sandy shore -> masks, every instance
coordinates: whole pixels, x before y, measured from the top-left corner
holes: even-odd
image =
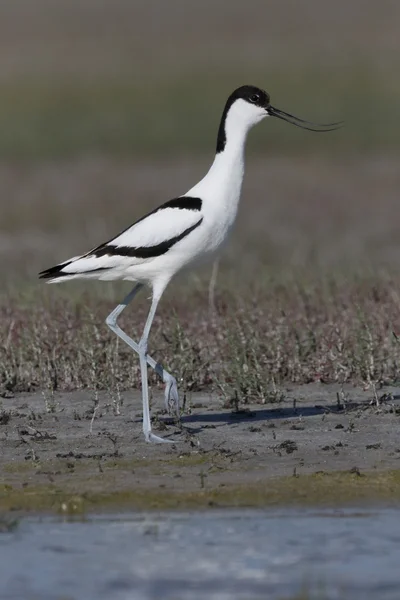
[[[272,405],[249,405],[243,410],[223,408],[221,400],[205,394],[193,394],[188,402],[181,424],[174,424],[156,410],[162,406],[162,391],[157,389],[153,403],[154,429],[174,444],[146,445],[141,432],[140,396],[137,391],[125,393],[120,415],[115,415],[109,396],[102,394],[93,420],[94,399],[89,392],[60,393],[50,400],[40,392],[1,399],[0,424],[0,509],[53,509],[72,510],[117,504],[153,507],[212,505],[254,505],[300,501],[338,503],[364,499],[400,500],[400,442],[399,438],[400,396],[395,388],[379,389],[380,406],[374,405],[372,392],[348,386],[342,394],[338,385],[311,384],[287,389],[285,401]]]

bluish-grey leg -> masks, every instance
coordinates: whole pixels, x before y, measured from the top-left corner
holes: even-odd
[[[165,403],[166,407],[169,412],[175,411],[179,417],[179,398],[176,380],[174,377],[164,370],[161,364],[156,362],[153,358],[147,355],[147,342],[151,326],[161,294],[153,297],[151,308],[149,313],[141,340],[138,344],[123,331],[117,323],[117,318],[126,307],[133,299],[144,285],[138,282],[122,302],[115,308],[106,319],[106,323],[111,330],[117,335],[139,355],[141,365],[142,387],[143,411],[143,424],[145,435],[147,441],[167,441],[151,434],[148,399],[147,364],[154,369],[166,385],[165,390]],[[145,371],[145,378],[143,375]]]
[[[155,435],[151,432],[151,425],[149,407],[148,387],[147,364],[148,359],[147,354],[148,338],[159,300],[159,297],[153,296],[151,307],[147,318],[143,334],[138,345],[139,349],[139,355],[141,372],[143,411],[143,431],[147,442],[164,443],[169,441]]]

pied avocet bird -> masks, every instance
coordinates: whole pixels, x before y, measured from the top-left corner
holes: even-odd
[[[83,255],[72,258],[40,273],[40,277],[51,283],[75,279],[122,280],[136,281],[135,286],[122,302],[107,317],[105,324],[138,354],[141,368],[143,412],[143,431],[147,442],[163,442],[167,441],[152,433],[149,409],[147,365],[154,369],[166,385],[165,390],[165,402],[167,409],[179,411],[179,399],[176,379],[147,353],[149,334],[158,304],[167,285],[177,272],[197,261],[215,255],[227,237],[236,217],[244,173],[244,151],[247,134],[252,127],[269,115],[284,120],[296,126],[313,131],[329,131],[339,128],[342,123],[316,124],[303,120],[271,106],[269,94],[256,87],[247,85],[238,88],[229,97],[223,111],[218,132],[215,158],[206,176],[185,194],[168,201],[131,225],[120,234]],[[145,284],[152,288],[152,302],[140,342],[135,342],[117,325],[117,318]]]

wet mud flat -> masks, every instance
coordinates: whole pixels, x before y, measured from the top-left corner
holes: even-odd
[[[153,430],[173,443],[158,445],[145,444],[141,430],[140,392],[125,392],[121,407],[116,407],[105,392],[94,401],[93,394],[87,391],[57,394],[49,398],[46,393],[23,394],[1,399],[0,418],[0,510],[39,510],[76,513],[116,508],[194,508],[214,506],[258,506],[294,504],[314,504],[337,505],[363,501],[399,502],[400,498],[400,395],[394,387],[382,388],[377,395],[351,386],[309,384],[285,389],[285,401],[274,404],[250,404],[228,407],[217,397],[201,393],[192,394],[185,404],[185,413],[178,424],[156,409],[162,406],[162,390],[156,390],[153,401]]]

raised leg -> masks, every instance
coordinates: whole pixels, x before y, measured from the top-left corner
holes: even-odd
[[[165,403],[166,407],[169,412],[175,412],[179,417],[179,398],[176,380],[171,374],[164,370],[161,364],[156,362],[153,358],[147,355],[147,342],[151,326],[162,291],[153,296],[152,304],[142,337],[138,344],[123,331],[117,323],[117,318],[133,299],[144,285],[138,282],[125,298],[110,314],[106,320],[107,326],[138,354],[141,361],[142,391],[143,405],[143,424],[145,436],[147,441],[167,441],[151,434],[148,400],[147,364],[156,371],[166,385],[165,390]],[[145,378],[143,375],[145,370]]]

